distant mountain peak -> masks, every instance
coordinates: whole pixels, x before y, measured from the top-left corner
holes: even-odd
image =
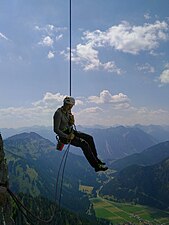
[[[143,165],[147,166],[148,165],[152,165],[157,163],[163,160],[168,157],[169,157],[169,141],[167,141],[165,142],[159,143],[150,147],[139,153],[136,153],[125,157],[121,159],[115,161],[110,164],[110,167],[116,170],[120,170],[125,168],[131,165],[135,164],[139,165]]]
[[[17,140],[21,140],[24,139],[33,138],[37,139],[37,138],[41,139],[44,137],[42,137],[38,134],[34,132],[28,132],[30,133],[24,132],[23,133],[14,135],[8,138],[8,140],[15,140],[13,139]]]
[[[14,135],[14,136],[8,138],[4,141],[6,148],[13,153],[26,158],[29,155],[34,155],[35,157],[39,157],[44,153],[48,153],[46,152],[53,150],[55,145],[50,141],[49,140],[44,138],[38,134],[34,132],[27,133],[25,132],[23,133]]]

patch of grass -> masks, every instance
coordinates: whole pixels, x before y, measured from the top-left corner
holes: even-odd
[[[110,220],[113,224],[122,224],[128,222],[130,222],[134,224],[140,224],[138,225],[144,224],[144,222],[150,223],[154,225],[160,225],[162,224],[169,225],[169,212],[163,211],[145,206],[126,203],[119,203],[111,201],[101,198],[94,198],[90,200],[93,203],[94,209],[98,218],[102,218]]]
[[[93,187],[92,186],[80,185],[79,186],[79,190],[86,193],[91,194],[93,190]]]

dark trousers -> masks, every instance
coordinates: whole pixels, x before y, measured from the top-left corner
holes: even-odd
[[[92,136],[85,133],[74,131],[75,136],[73,140],[71,141],[71,145],[78,147],[80,147],[82,150],[86,158],[92,167],[96,168],[98,165],[98,160],[99,160],[97,156],[97,153],[94,141]]]

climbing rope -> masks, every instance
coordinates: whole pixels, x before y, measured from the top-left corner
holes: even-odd
[[[69,72],[70,78],[69,77],[70,84],[69,91],[70,93],[70,97],[72,93],[72,92],[71,88],[72,90],[72,9],[71,0],[69,2]]]
[[[69,142],[67,149],[66,149],[62,159],[58,173],[56,185],[56,192],[55,199],[57,199],[57,194],[58,180],[60,172],[62,165],[62,164],[64,161],[63,168],[61,179],[61,184],[60,189],[59,200],[58,204],[59,208],[60,211],[61,203],[61,197],[63,185],[63,180],[66,164],[68,155],[70,147],[70,143]]]
[[[53,221],[57,211],[57,207],[56,203],[55,205],[52,216],[49,219],[45,220],[38,217],[33,214],[16,196],[8,187],[7,190],[10,195],[20,211],[27,220],[33,225],[37,224],[32,220],[38,221],[42,223],[47,224],[51,223]],[[59,179],[62,166],[63,166],[62,175],[61,173],[60,189],[58,201],[58,212],[62,211],[61,210],[61,200],[63,185],[63,181],[66,164],[67,159],[69,151],[70,145],[70,143],[69,143],[62,158],[59,168],[57,176],[56,183],[55,200],[55,204],[57,200],[58,190]],[[72,9],[71,0],[69,0],[69,92],[71,97],[72,91],[72,19],[71,21],[72,13]],[[1,184],[0,184],[1,187],[3,185]]]

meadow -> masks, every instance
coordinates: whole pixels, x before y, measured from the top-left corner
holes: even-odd
[[[137,224],[141,225],[141,224],[162,225],[169,225],[169,212],[156,209],[145,206],[126,203],[119,203],[107,200],[100,197],[96,197],[98,198],[92,198],[91,201],[93,204],[96,215],[99,218],[103,218],[109,220],[114,224],[122,224],[131,223],[136,225]]]

